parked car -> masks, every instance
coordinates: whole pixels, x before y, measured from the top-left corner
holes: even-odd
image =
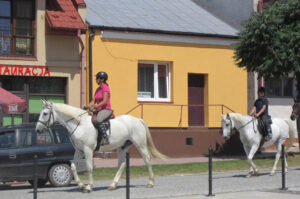
[[[0,128],[0,182],[23,181],[28,181],[33,185],[34,161],[34,156],[38,155],[38,185],[41,186],[45,185],[49,179],[52,185],[56,187],[65,186],[69,185],[73,178],[70,166],[71,161],[73,158],[75,150],[72,145],[68,136],[67,131],[62,125],[54,125],[49,129],[40,134],[35,133],[35,123],[30,124],[25,124]]]

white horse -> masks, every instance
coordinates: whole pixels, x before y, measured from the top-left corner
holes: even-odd
[[[261,141],[263,137],[259,132],[257,128],[257,121],[254,117],[242,115],[237,113],[230,113],[226,115],[221,115],[222,119],[223,136],[225,140],[229,139],[233,128],[234,128],[240,132],[240,139],[243,145],[247,158],[249,165],[249,173],[245,176],[250,178],[254,171],[255,176],[258,174],[258,170],[252,160],[253,157],[257,150],[259,149]],[[272,132],[272,139],[264,143],[263,146],[264,147],[274,144],[277,150],[275,162],[270,175],[274,176],[278,161],[281,155],[281,146],[288,137],[290,138],[289,144],[286,150],[291,147],[294,141],[295,130],[290,120],[277,119],[277,118],[272,120],[272,126],[271,124]],[[286,160],[285,162],[286,168],[286,173],[288,166]]]
[[[98,133],[91,121],[91,116],[85,113],[88,113],[81,109],[73,107],[69,105],[43,101],[43,108],[40,113],[39,119],[36,126],[36,132],[41,133],[45,129],[50,127],[53,123],[57,122],[65,126],[69,133],[69,136],[74,146],[75,150],[74,159],[71,164],[71,169],[75,180],[81,190],[88,192],[92,191],[93,187],[93,178],[92,174],[93,166],[93,152],[97,144],[97,135]],[[129,115],[123,115],[110,120],[111,126],[110,144],[99,147],[101,152],[117,149],[118,155],[118,170],[108,190],[115,190],[125,166],[125,159],[126,153],[130,147],[131,144],[134,144],[142,156],[148,168],[149,176],[149,182],[147,186],[150,188],[154,186],[154,176],[150,162],[151,157],[156,157],[162,159],[166,159],[166,157],[157,150],[153,142],[149,129],[144,121]],[[76,164],[83,156],[85,157],[88,173],[89,180],[87,185],[84,185],[79,179],[76,168]]]

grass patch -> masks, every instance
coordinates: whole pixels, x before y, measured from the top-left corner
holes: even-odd
[[[189,174],[204,173],[208,172],[208,162],[202,162],[200,163],[173,164],[171,165],[153,165],[153,171],[156,176],[164,176],[185,174]],[[248,170],[248,160],[225,160],[223,161],[217,161],[213,162],[213,171],[215,172]],[[112,180],[117,170],[116,168],[96,168],[93,173],[94,180]],[[143,177],[148,177],[148,170],[146,166],[130,166],[130,174],[132,178]],[[271,172],[274,162],[275,158],[263,158],[259,159],[254,159],[254,162],[259,169],[269,169]],[[300,167],[300,155],[292,155],[288,156],[287,160],[289,167]],[[83,180],[88,180],[87,174],[84,174],[79,176]],[[281,158],[277,167],[277,168],[281,168]],[[123,179],[125,176],[125,168],[122,177]]]

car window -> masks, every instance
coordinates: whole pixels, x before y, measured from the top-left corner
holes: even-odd
[[[65,128],[61,127],[62,128],[53,128],[52,131],[57,140],[58,143],[70,143],[70,141],[67,130]]]
[[[0,136],[0,148],[11,148],[16,147],[16,141],[15,132],[4,132],[6,133],[1,133]]]
[[[21,145],[24,146],[31,146],[32,144],[32,138],[34,134],[34,129],[24,129],[20,130],[21,132]]]
[[[36,144],[38,145],[42,145],[47,144],[45,145],[52,144],[53,144],[53,140],[50,134],[49,130],[45,130],[43,133],[39,134],[36,135]]]

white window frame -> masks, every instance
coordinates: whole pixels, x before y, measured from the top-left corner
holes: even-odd
[[[171,81],[170,76],[170,64],[166,62],[146,62],[142,61],[144,62],[138,62],[138,66],[139,68],[139,64],[153,64],[154,68],[154,97],[152,98],[144,98],[138,97],[138,101],[156,102],[169,102],[171,101],[170,86],[171,85],[170,82]],[[158,65],[162,65],[162,64],[166,65],[166,77],[167,81],[166,84],[167,94],[167,98],[159,98],[158,81]]]

